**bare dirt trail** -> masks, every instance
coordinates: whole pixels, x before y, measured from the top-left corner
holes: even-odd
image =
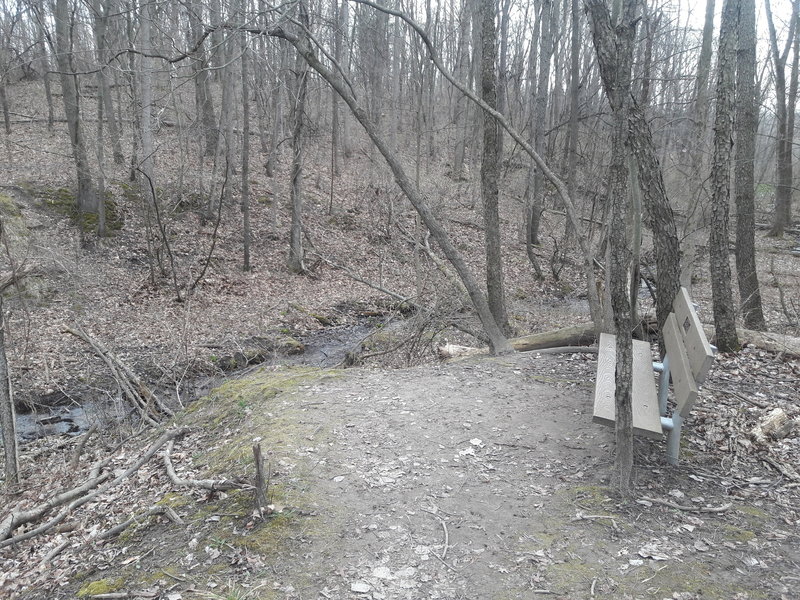
[[[400,370],[351,369],[344,371],[263,368],[224,385],[191,407],[179,423],[195,429],[172,456],[180,473],[200,477],[203,473],[252,474],[251,443],[261,442],[272,467],[271,491],[277,511],[264,522],[253,519],[251,491],[219,496],[171,489],[159,463],[140,473],[125,497],[129,514],[159,503],[172,505],[185,524],[147,519],[106,545],[73,545],[40,571],[41,584],[17,593],[23,598],[66,598],[93,593],[140,594],[151,598],[412,599],[595,598],[720,599],[793,598],[799,557],[796,513],[770,502],[763,486],[784,485],[764,478],[749,483],[719,469],[719,457],[690,451],[681,470],[664,465],[662,444],[637,441],[637,494],[713,512],[687,512],[659,504],[620,502],[608,488],[613,431],[590,422],[594,359],[591,355],[545,356],[529,353],[499,358],[474,357],[460,362]],[[58,540],[17,548],[32,565]],[[47,569],[64,572],[60,588],[45,576]],[[78,519],[99,518],[104,509],[96,506]],[[122,519],[108,514],[109,526]]]

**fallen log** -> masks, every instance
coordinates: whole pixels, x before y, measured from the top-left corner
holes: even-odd
[[[515,351],[522,352],[568,347],[570,352],[580,352],[582,348],[587,347],[595,342],[596,338],[594,326],[590,324],[584,324],[523,336],[509,340]],[[437,349],[440,358],[446,359],[484,354],[488,354],[488,347],[475,348],[450,344],[445,344]]]
[[[591,324],[583,324],[540,333],[531,334],[526,336],[515,338],[511,340],[511,344],[516,351],[521,352],[552,348],[564,346],[583,346],[593,344],[596,339],[595,327]]]
[[[800,358],[800,338],[791,336],[767,332],[762,332],[741,328],[737,328],[737,334],[742,345],[749,344],[761,349],[783,355],[792,358]],[[704,325],[704,329],[709,339],[713,340],[715,333],[714,325]]]

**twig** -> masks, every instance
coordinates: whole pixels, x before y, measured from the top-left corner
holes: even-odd
[[[81,438],[73,452],[69,467],[72,472],[76,471],[79,463],[80,457],[86,444],[92,435],[98,430],[98,426],[94,423]]]
[[[578,512],[575,517],[571,519],[572,521],[587,520],[596,520],[605,519],[610,520],[612,526],[615,531],[618,531],[619,529],[618,525],[616,524],[615,517],[607,515],[586,515],[580,512]]]
[[[154,404],[160,411],[169,416],[174,416],[173,412],[161,402],[157,396],[142,382],[136,374],[115,355],[103,346],[100,342],[89,335],[79,324],[74,328],[67,327],[65,331],[74,335],[91,346],[94,351],[106,364],[125,395],[137,406],[143,419],[150,425],[157,425],[160,416],[152,405]]]
[[[680,505],[669,501],[643,496],[642,495],[641,500],[662,505],[679,510],[690,512],[709,513],[720,513],[725,512],[730,509],[733,505],[732,503],[728,503],[715,507],[700,507]]]
[[[65,549],[69,544],[71,540],[68,540],[63,542],[54,548],[42,559],[41,564],[45,565],[48,563]]]
[[[330,266],[343,271],[351,278],[383,293],[393,298],[403,304],[407,304],[415,308],[419,308],[417,304],[412,301],[410,297],[405,297],[399,294],[367,280],[361,277],[349,268],[333,261],[316,252],[311,253]]]
[[[137,516],[133,516],[121,523],[99,534],[96,538],[98,540],[104,540],[120,534],[132,524],[146,517],[157,515],[164,515],[178,525],[182,525],[183,521],[171,507],[167,506],[154,506],[144,513]]]
[[[424,511],[438,519],[443,529],[444,533],[444,544],[442,552],[440,559],[444,562],[445,561],[449,546],[449,535],[447,527],[445,522],[439,515],[432,511],[424,508],[420,508],[420,510]]]
[[[185,479],[179,478],[174,469],[170,455],[174,444],[171,439],[166,447],[163,459],[168,476],[174,485],[181,487],[194,487],[206,489],[213,491],[237,489],[242,489],[250,486],[243,482],[228,480],[214,480],[208,479],[204,480],[194,479]]]
[[[800,474],[788,465],[785,465],[770,457],[764,454],[759,457],[764,461],[776,469],[788,479],[796,482],[800,482]]]

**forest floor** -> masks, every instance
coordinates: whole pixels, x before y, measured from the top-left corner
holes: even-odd
[[[174,408],[189,406],[175,420],[192,431],[178,443],[172,457],[183,477],[251,477],[253,440],[259,440],[271,465],[274,512],[263,522],[253,517],[251,491],[209,493],[176,488],[156,459],[45,535],[0,550],[0,595],[43,599],[105,593],[110,597],[191,598],[794,598],[800,569],[800,483],[790,475],[800,462],[800,432],[762,446],[750,438],[752,427],[777,407],[796,420],[800,411],[800,365],[797,359],[752,347],[718,358],[687,428],[682,467],[666,466],[661,443],[638,440],[635,500],[621,501],[609,488],[613,433],[590,422],[594,356],[524,354],[438,364],[435,348],[447,342],[481,345],[465,333],[477,326],[425,253],[414,253],[415,218],[365,144],[357,150],[329,196],[329,175],[322,166],[306,176],[306,227],[315,249],[309,276],[291,275],[285,268],[289,223],[284,177],[253,176],[253,272],[241,271],[241,216],[234,206],[224,208],[220,224],[202,218],[204,183],[175,185],[194,163],[158,163],[169,248],[155,230],[123,168],[108,167],[107,184],[121,227],[105,240],[82,234],[68,214],[75,193],[65,133],[34,122],[16,124],[5,142],[0,209],[16,262],[38,265],[24,290],[7,297],[7,347],[19,409],[32,410],[36,433],[58,433],[53,415],[91,404],[78,420],[115,424],[89,440],[78,470],[68,467],[79,438],[53,435],[22,445],[23,489],[0,498],[0,523],[7,511],[26,509],[86,480],[91,463],[112,455],[115,476],[135,461],[155,437],[139,428],[110,373],[90,347],[65,331],[79,324],[133,369]],[[512,184],[525,174],[509,170],[503,205],[505,275],[512,326],[519,335],[589,321],[575,255],[553,263],[559,237],[547,234],[538,252],[547,278],[536,281],[518,238],[519,203]],[[789,253],[797,241],[757,235],[759,267],[770,331],[797,336],[800,257]],[[476,179],[455,183],[445,176],[446,165],[432,165],[426,189],[476,274],[482,271],[482,224]],[[21,86],[8,90],[15,114],[29,114],[40,91]],[[693,291],[703,321],[711,321],[709,283],[704,266]],[[427,308],[410,316],[397,302],[354,277],[420,302]],[[113,540],[99,541],[101,532],[133,515],[138,522]],[[179,141],[168,128],[158,134],[162,152],[178,156]],[[183,524],[143,514],[154,506],[171,506]],[[342,370],[318,369],[344,363],[344,351],[358,353],[364,366]],[[547,211],[543,232],[564,231],[560,215]]]

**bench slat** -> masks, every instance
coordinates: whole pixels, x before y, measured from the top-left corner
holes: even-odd
[[[697,315],[686,288],[681,287],[673,302],[673,308],[677,321],[695,381],[699,384],[703,383],[714,360],[713,352]]]
[[[633,339],[633,379],[632,386],[633,426],[635,434],[653,438],[660,438],[663,434],[658,407],[658,403],[653,373],[650,343]],[[599,343],[598,361],[593,422],[615,426],[615,378],[616,356],[616,336],[602,332]]]
[[[681,333],[681,327],[675,314],[670,312],[664,326],[664,339],[669,360],[670,375],[673,383],[673,389],[676,405],[676,409],[683,418],[687,417],[698,396],[698,385],[695,379]]]

